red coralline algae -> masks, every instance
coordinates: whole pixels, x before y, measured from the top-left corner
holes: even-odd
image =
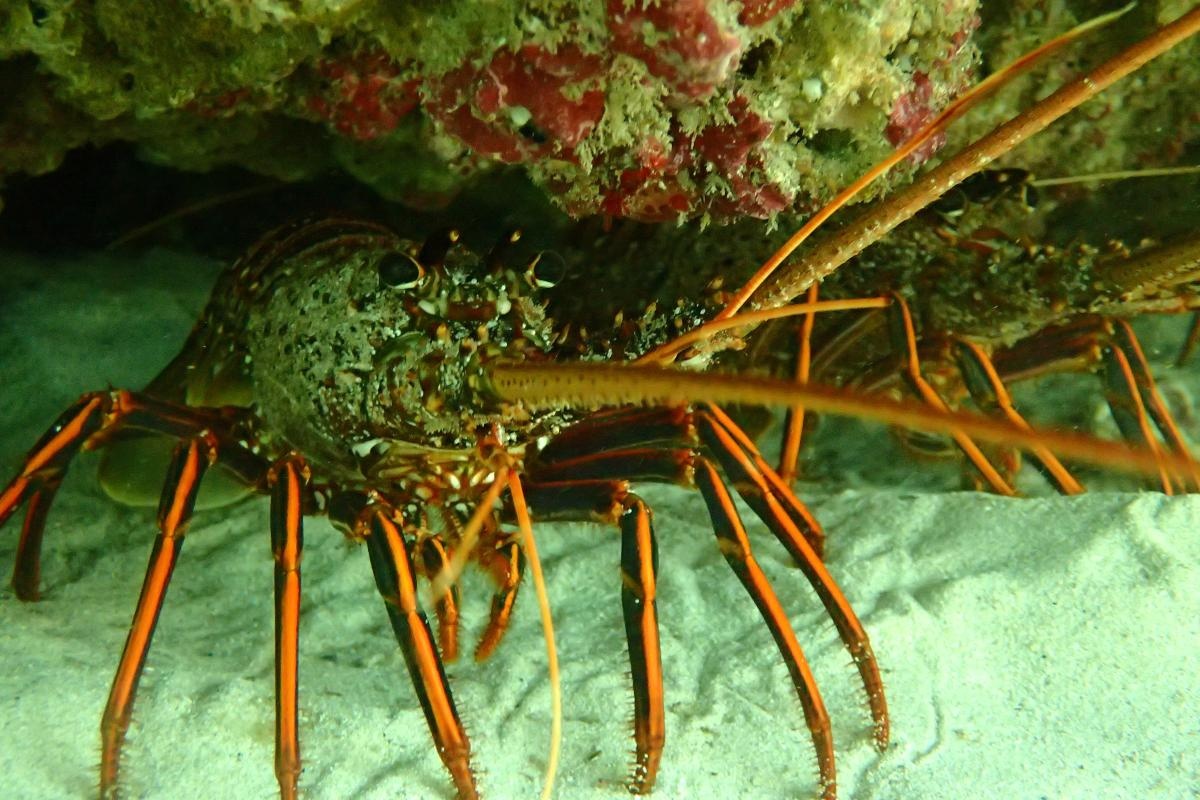
[[[363,140],[386,135],[419,103],[423,122],[416,141],[452,164],[456,175],[465,176],[488,160],[521,165],[573,215],[601,214],[660,222],[688,216],[764,217],[811,202],[838,182],[821,172],[863,169],[927,122],[967,79],[971,65],[970,51],[963,55],[977,20],[973,0],[938,0],[938,15],[916,35],[915,6],[837,10],[786,0],[608,0],[595,8],[566,2],[544,20],[519,2],[520,13],[502,16],[516,26],[490,38],[477,33],[481,17],[461,24],[474,33],[458,46],[469,48],[433,68],[419,57],[370,51],[317,64],[326,89],[309,100],[309,108],[343,135]],[[942,141],[925,145],[913,160],[926,159]]]
[[[429,82],[424,89],[428,111],[450,133],[478,152],[512,163],[543,157],[570,159],[576,146],[590,133],[605,112],[605,97],[599,80],[607,60],[584,52],[575,45],[563,45],[555,51],[527,44],[517,51],[501,50],[482,66],[468,64]]]
[[[897,98],[884,132],[888,142],[894,146],[898,146],[906,141],[935,117],[939,109],[933,105],[933,84],[924,72],[916,72],[913,76],[913,89]],[[923,163],[945,143],[945,133],[939,133],[920,146],[909,158],[915,164]]]
[[[765,24],[781,12],[794,5],[795,0],[743,0],[742,9],[738,16],[739,21],[744,25],[753,27]]]
[[[944,86],[939,90],[926,72],[918,70],[912,74],[912,89],[900,95],[896,100],[884,132],[888,142],[895,147],[901,145],[932,120],[955,94],[966,88],[967,80],[952,87]],[[948,44],[944,57],[935,60],[934,65],[943,68],[953,63],[963,50],[981,21],[977,14],[972,14],[961,29],[954,32]],[[931,138],[908,158],[912,164],[921,164],[943,146],[946,138],[943,132]]]
[[[225,92],[213,97],[205,99],[197,98],[186,105],[188,109],[199,116],[210,119],[218,119],[230,117],[237,113],[238,107],[245,103],[251,98],[252,92],[247,87]]]
[[[750,110],[747,97],[739,95],[727,104],[727,109],[733,118],[733,123],[708,125],[695,138],[695,145],[699,152],[723,175],[730,178],[745,171],[748,155],[770,135],[775,127],[759,115]]]
[[[677,128],[672,131],[673,146],[668,151],[655,139],[638,153],[638,166],[621,170],[615,185],[603,188],[603,213],[648,221],[661,221],[696,212],[700,208],[727,216],[738,215],[764,217],[789,207],[792,196],[773,183],[756,180],[762,164],[754,153],[775,127],[750,109],[749,100],[739,95],[726,105],[733,121],[707,125],[698,134],[686,135]],[[699,190],[708,175],[720,176],[731,192],[702,200]]]
[[[691,163],[691,153],[685,148],[679,146],[681,139],[674,137],[675,147],[668,149],[657,139],[648,139],[636,154],[637,166],[621,170],[614,184],[601,188],[602,199],[599,211],[610,216],[628,217],[645,221],[662,221],[677,218],[692,211],[696,187],[680,183],[680,177]],[[591,213],[589,209],[574,209],[567,207],[573,213]]]
[[[440,0],[435,3],[281,3],[276,0],[193,0],[160,5],[170,42],[148,30],[136,3],[16,3],[0,29],[2,85],[8,88],[0,173],[46,173],[78,146],[126,140],[160,163],[203,169],[230,163],[292,179],[323,174],[332,163],[393,201],[428,204],[449,202],[477,173],[499,163],[517,164],[572,215],[605,213],[647,220],[693,217],[764,216],[818,204],[908,138],[973,81],[982,46],[993,69],[1082,20],[1089,4],[1028,1],[994,5],[981,23],[981,0],[905,0],[837,2],[782,0]],[[1179,129],[1194,58],[1182,50],[1142,74],[1148,82],[1101,119],[1042,137],[1054,154],[1031,159],[1030,168],[1101,171],[1129,166],[1129,154],[1093,142],[1136,140],[1146,128]],[[1179,0],[1149,0],[1101,36],[1106,45],[1177,13]],[[964,137],[986,130],[1018,104],[1016,91],[998,97],[950,133]],[[1057,85],[1099,54],[1084,45],[1052,63],[1046,80]],[[935,141],[869,189],[863,200],[892,189],[940,144]]]
[[[323,83],[323,91],[308,98],[309,110],[332,125],[341,134],[362,141],[370,141],[393,131],[401,119],[413,110],[418,102],[417,79],[403,78],[401,66],[383,52],[357,53],[342,60],[324,59],[317,64],[317,72]]]
[[[630,4],[622,0],[608,0],[608,24],[612,50],[632,56],[645,64],[650,74],[665,80],[675,92],[693,98],[707,98],[736,68],[744,43],[739,36],[723,27],[714,16],[707,0],[678,0],[674,2],[655,2],[643,0]]]

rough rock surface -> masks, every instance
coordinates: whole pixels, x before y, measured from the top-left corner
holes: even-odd
[[[136,143],[145,158],[192,171],[230,163],[289,180],[341,168],[393,199],[424,208],[444,204],[470,176],[496,162],[519,163],[573,215],[601,213],[653,221],[707,215],[764,217],[821,200],[905,138],[979,74],[1103,9],[1101,2],[1018,2],[981,10],[975,0],[821,3],[798,0],[592,0],[513,0],[368,4],[337,0],[165,0],[73,2],[66,0],[6,0],[0,8],[0,176],[53,171],[70,149],[122,140]],[[1193,44],[1164,59],[1049,140],[1045,163],[1127,167],[1177,157],[1197,125],[1182,98],[1196,82]],[[989,125],[1021,95],[1032,95],[1184,10],[1188,2],[1161,0],[1142,4],[1123,21],[1072,51],[975,125]],[[1148,129],[1175,131],[1173,152],[1149,151],[1137,139]]]

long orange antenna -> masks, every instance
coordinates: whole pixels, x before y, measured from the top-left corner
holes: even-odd
[[[1029,52],[990,76],[950,103],[940,114],[887,157],[881,161],[844,189],[803,225],[775,254],[771,256],[718,315],[716,319],[724,319],[734,315],[787,257],[832,215],[874,181],[902,161],[1001,86],[1034,66],[1037,62],[1087,33],[1111,22],[1129,11],[1136,3],[1130,3],[1121,9],[1086,22]]]
[[[663,348],[649,352],[632,363],[639,364],[664,364],[677,353],[682,352],[687,346],[705,339],[718,332],[783,318],[834,311],[883,309],[891,303],[887,297],[869,297],[799,303],[744,313],[728,319],[717,318],[677,337],[669,342],[669,350],[660,353]]]
[[[748,376],[692,372],[639,366],[592,363],[541,365],[518,364],[496,365],[490,369],[491,386],[506,399],[520,400],[532,408],[568,405],[583,409],[629,404],[684,405],[694,402],[747,403],[776,406],[803,404],[812,410],[936,432],[967,435],[988,442],[1032,450],[1043,446],[1067,457],[1126,472],[1155,475],[1162,469],[1186,479],[1191,476],[1194,465],[1190,459],[1171,453],[1158,453],[1076,433],[1022,428],[1005,420],[968,412],[939,410],[924,404],[903,401],[822,385]]]
[[[758,308],[778,306],[803,292],[811,283],[824,277],[928,205],[931,201],[1078,106],[1200,30],[1200,7],[1197,7],[1063,87],[944,162],[880,204],[870,209],[852,225],[824,242],[802,260],[761,287],[754,304]]]
[[[540,800],[551,800],[561,750],[562,728],[562,704],[560,675],[552,615],[548,595],[532,529],[531,519],[524,497],[522,483],[515,473],[510,477],[509,486],[515,514],[522,537],[521,547],[527,560],[538,598],[547,652],[552,707],[551,738],[545,781]]]

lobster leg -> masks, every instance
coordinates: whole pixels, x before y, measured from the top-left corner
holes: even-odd
[[[888,739],[887,709],[878,668],[864,630],[779,495],[790,497],[798,508],[807,513],[736,425],[719,409],[712,407],[704,411],[677,416],[676,441],[691,440],[692,447],[671,449],[665,446],[628,449],[541,463],[539,469],[569,482],[538,486],[542,493],[558,486],[563,493],[608,476],[698,485],[704,494],[721,549],[766,619],[790,672],[815,742],[822,783],[829,797],[834,794],[834,763],[828,721],[815,683],[792,630],[767,579],[752,559],[742,526],[723,483],[707,457],[693,446],[701,442],[718,457],[737,490],[793,555],[820,596],[852,655],[863,679],[876,727],[876,741],[882,746]],[[598,516],[605,506],[604,498],[579,499],[572,503],[547,496],[549,508],[591,509]],[[642,416],[657,423],[674,410],[663,409],[658,417]]]
[[[893,340],[902,360],[902,376],[915,395],[931,406],[939,410],[946,410],[946,405],[934,388],[922,375],[914,325],[907,304],[900,295],[896,294],[890,307]],[[996,493],[1013,497],[1016,492],[990,462],[975,442],[961,432],[953,432],[952,437],[959,448]]]
[[[992,359],[996,372],[1010,382],[1053,371],[1099,371],[1110,410],[1123,438],[1161,452],[1164,441],[1170,452],[1190,461],[1187,445],[1158,390],[1143,352],[1131,327],[1124,320],[1112,320],[1092,315],[1044,330],[994,354]],[[1168,494],[1173,489],[1170,479],[1160,466],[1159,484]],[[1193,484],[1200,488],[1200,475],[1194,467],[1190,471]]]
[[[31,601],[39,598],[40,554],[46,514],[75,454],[81,449],[90,449],[121,429],[139,429],[182,439],[193,437],[206,430],[227,431],[232,421],[223,411],[189,407],[157,400],[146,395],[122,390],[87,393],[59,417],[28,454],[20,471],[0,494],[0,527],[26,499],[28,506],[15,558],[13,585],[19,599]],[[264,463],[247,448],[232,445],[222,448],[222,464],[252,485],[263,473]]]
[[[700,434],[700,440],[711,447],[715,440],[710,436],[706,441],[704,431],[715,423],[726,431],[736,443],[729,450],[724,443],[712,451],[728,472],[729,465],[723,456],[735,452],[744,456],[748,475],[754,476],[749,482],[741,483],[734,479],[734,486],[738,493],[775,533],[771,520],[779,520],[780,530],[787,528],[789,541],[793,531],[801,536],[811,549],[814,557],[819,560],[823,557],[825,534],[818,521],[762,457],[748,435],[726,414],[719,407],[709,404],[705,412],[696,415]],[[795,559],[800,552],[800,548],[784,544]]]
[[[1027,428],[1028,424],[1016,409],[1006,388],[989,356],[980,346],[966,340],[960,339],[955,342],[957,363],[967,389],[982,410],[990,412],[998,412],[1016,425]],[[1031,451],[1041,471],[1055,485],[1059,492],[1065,495],[1074,495],[1084,492],[1083,487],[1046,447],[1037,447]]]
[[[488,621],[474,652],[474,659],[480,663],[491,656],[507,631],[524,571],[524,560],[519,544],[515,541],[507,541],[479,558],[481,566],[495,581],[497,588],[493,596]]]
[[[722,553],[758,607],[772,634],[791,674],[816,749],[823,800],[833,800],[836,796],[836,778],[833,746],[829,718],[816,684],[787,616],[765,575],[758,566],[752,554],[749,541],[733,501],[714,467],[705,459],[698,459],[696,481],[706,501]]]
[[[621,561],[622,603],[634,692],[634,731],[636,754],[628,789],[635,794],[648,794],[654,786],[665,741],[665,718],[661,654],[656,599],[658,556],[650,510],[640,498],[632,494],[626,496],[620,522],[622,537]]]
[[[274,560],[275,606],[275,659],[276,727],[275,772],[279,784],[281,800],[295,800],[301,765],[298,736],[298,650],[301,580],[300,564],[303,545],[303,493],[309,479],[307,467],[299,457],[288,457],[271,470],[268,480],[272,482],[270,521],[271,541]]]
[[[649,410],[639,409],[611,412],[583,421],[550,442],[538,455],[537,470],[554,470],[555,480],[620,477],[632,480],[641,479],[692,485],[692,479],[683,469],[691,466],[688,452],[667,450],[662,446],[672,444],[690,448],[698,444],[694,414],[685,407],[664,407]],[[743,435],[744,442],[754,454],[761,472],[768,477],[765,492],[772,496],[819,556],[823,549],[824,533],[817,521],[791,490],[757,452],[748,438]],[[623,451],[619,461],[609,461],[609,453]],[[756,501],[746,498],[753,507]]]
[[[443,663],[452,663],[458,659],[458,644],[460,593],[457,584],[452,584],[440,597],[436,598],[435,613],[438,623],[438,634],[437,638]],[[438,537],[431,536],[421,541],[418,546],[421,558],[421,568],[426,576],[437,576],[449,563],[449,555],[443,543]]]
[[[786,484],[791,484],[796,478],[805,418],[804,406],[792,406],[786,411],[785,430],[778,471],[779,478]],[[810,374],[812,355],[812,337],[816,315],[811,312],[804,315],[798,335],[798,348],[794,378],[798,384],[807,383]],[[819,283],[815,282],[809,287],[806,302],[815,303],[819,298]]]
[[[882,748],[890,737],[886,700],[877,663],[866,632],[823,563],[813,542],[823,542],[816,520],[771,469],[745,433],[720,409],[710,405],[703,411],[680,414],[678,409],[660,409],[655,417],[644,411],[635,412],[661,442],[668,418],[676,425],[674,441],[690,446],[673,450],[661,445],[546,461],[545,454],[574,456],[574,441],[560,449],[553,440],[539,456],[539,478],[551,473],[560,480],[598,479],[616,477],[692,485],[695,481],[694,472],[707,458],[694,447],[702,443],[718,460],[738,493],[764,522],[804,572],[831,617],[861,676],[874,723],[876,744]],[[638,437],[625,433],[626,442]]]
[[[628,491],[626,480],[582,479],[527,485],[527,498],[539,519],[588,519],[618,523],[622,538],[621,555],[622,605],[634,697],[634,719],[635,758],[628,784],[631,794],[649,794],[655,783],[665,741],[665,714],[661,652],[656,599],[658,556],[650,509],[641,498]],[[623,453],[613,453],[618,464],[623,458]],[[617,466],[612,460],[607,466]]]
[[[758,515],[804,573],[832,620],[858,671],[866,693],[873,722],[875,743],[881,750],[888,743],[890,726],[885,695],[877,662],[867,634],[850,605],[819,557],[771,490],[770,477],[775,477],[746,435],[717,406],[709,406],[707,412],[696,415],[701,440],[718,460],[738,493]]]
[[[1113,344],[1124,353],[1131,369],[1137,390],[1142,399],[1144,407],[1171,451],[1190,460],[1189,448],[1159,391],[1141,346],[1131,326],[1124,320],[1114,320],[1111,338]],[[1200,476],[1193,467],[1192,474],[1193,484],[1200,490]]]
[[[1111,413],[1123,437],[1128,441],[1141,444],[1156,452],[1160,451],[1160,443],[1153,431],[1142,395],[1137,386],[1135,374],[1125,350],[1113,344],[1107,344],[1102,349],[1104,372],[1105,393]],[[1159,466],[1159,480],[1163,492],[1169,495],[1173,493],[1171,480],[1164,468]]]
[[[158,515],[159,533],[155,540],[142,590],[101,722],[100,797],[116,798],[121,748],[130,722],[134,697],[162,605],[193,509],[201,478],[215,456],[215,443],[208,437],[180,442],[166,478]]]
[[[404,657],[438,752],[453,780],[459,800],[477,800],[478,795],[470,762],[470,745],[454,703],[442,663],[428,621],[418,605],[411,546],[383,505],[368,506],[366,543],[376,583]]]
[[[18,599],[29,601],[39,600],[40,556],[46,516],[73,457],[86,440],[102,427],[105,410],[105,396],[99,393],[85,395],[59,417],[28,454],[21,471],[0,494],[0,526],[4,523],[23,501],[29,500],[16,553],[12,583]]]
[[[1192,318],[1188,332],[1177,356],[1175,362],[1175,366],[1183,366],[1190,358],[1200,341],[1200,312],[1193,312]]]

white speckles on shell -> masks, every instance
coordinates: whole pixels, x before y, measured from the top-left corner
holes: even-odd
[[[273,268],[262,295],[249,308],[245,334],[255,398],[265,429],[281,442],[349,478],[358,474],[359,457],[353,442],[400,442],[422,448],[470,450],[481,425],[497,421],[511,434],[537,423],[521,410],[514,418],[482,399],[475,388],[481,364],[494,357],[522,358],[547,351],[555,338],[540,303],[528,296],[516,297],[510,287],[530,289],[512,276],[489,276],[475,257],[456,247],[435,280],[414,289],[395,289],[379,283],[378,259],[406,243],[380,237],[378,244],[312,248]]]

